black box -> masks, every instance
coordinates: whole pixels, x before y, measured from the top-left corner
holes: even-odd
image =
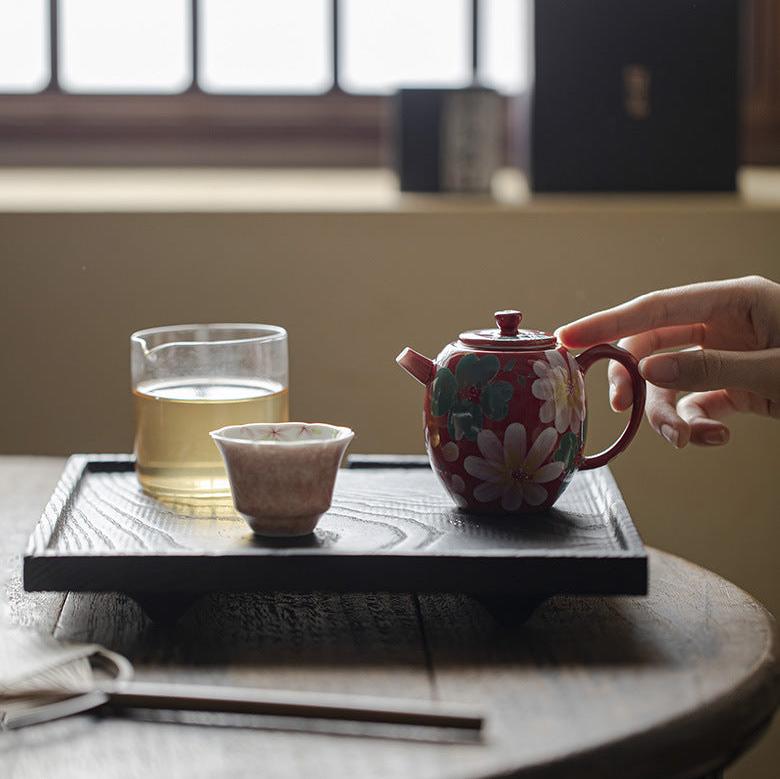
[[[395,100],[396,164],[401,192],[436,192],[489,193],[492,175],[500,167],[503,137],[503,115],[501,99],[494,90],[480,87],[469,87],[461,89],[400,89]]]
[[[537,192],[589,191],[734,191],[738,143],[738,0],[536,0],[534,16],[535,78],[532,100],[531,171],[532,189]]]

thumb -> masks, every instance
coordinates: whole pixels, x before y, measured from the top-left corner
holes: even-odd
[[[646,380],[659,387],[691,391],[712,390],[726,388],[749,390],[764,398],[776,401],[780,400],[780,348],[743,352],[719,350],[696,349],[655,355],[643,359],[639,364],[640,373]]]

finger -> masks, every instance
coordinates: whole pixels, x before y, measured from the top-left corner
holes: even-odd
[[[614,361],[610,361],[608,369],[609,391],[610,404],[613,410],[617,412],[621,412],[627,410],[631,405],[633,401],[633,389],[631,376],[626,369],[621,364]],[[643,355],[637,356],[630,348],[625,347],[621,341],[619,345],[631,352],[639,360]]]
[[[558,329],[556,334],[565,346],[572,348],[581,348],[607,341],[612,341],[646,331],[669,326],[708,322],[716,312],[742,305],[750,305],[750,281],[746,279],[733,279],[728,281],[707,282],[648,293],[616,307],[592,314]]]
[[[759,415],[780,417],[780,405],[749,391],[734,389],[717,390],[690,394],[683,397],[678,403],[678,413],[690,423],[695,422],[697,417],[720,421],[735,413],[751,413]]]
[[[701,344],[704,338],[704,325],[695,324],[656,329],[624,338],[617,344],[628,351],[638,360],[663,349]],[[611,361],[608,370],[610,386],[610,401],[614,411],[624,411],[631,405],[633,398],[631,378],[627,370],[617,362]]]
[[[676,391],[648,385],[645,409],[645,413],[652,428],[676,448],[683,448],[690,439],[690,426],[677,412],[676,403],[677,395]]]
[[[681,398],[677,405],[677,412],[691,427],[691,443],[699,445],[712,446],[722,445],[728,442],[730,435],[729,429],[721,420],[736,412],[736,406],[728,390],[720,390],[692,393]]]
[[[780,348],[745,352],[697,349],[655,355],[644,358],[639,365],[640,374],[648,381],[665,388],[696,391],[729,388],[748,390],[774,402],[780,401]]]

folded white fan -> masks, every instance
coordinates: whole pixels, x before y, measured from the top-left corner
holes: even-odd
[[[0,728],[8,720],[59,701],[84,694],[95,689],[94,672],[91,660],[97,659],[114,667],[116,681],[126,681],[132,677],[132,666],[125,658],[96,644],[61,643],[49,635],[41,634],[33,630],[6,625],[0,626]],[[92,708],[96,702],[85,700],[80,708]]]

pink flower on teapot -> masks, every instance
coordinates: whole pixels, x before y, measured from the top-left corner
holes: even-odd
[[[574,358],[550,333],[518,328],[523,315],[513,310],[495,313],[497,328],[463,332],[457,340],[447,345],[433,362],[408,347],[397,357],[398,364],[426,387],[424,402],[425,444],[432,467],[457,506],[476,512],[524,513],[545,510],[554,504],[576,471],[602,466],[628,446],[639,426],[644,408],[645,385],[629,352],[609,344],[596,345]],[[619,361],[631,374],[635,399],[627,427],[612,447],[594,456],[583,455],[587,422],[584,374],[596,360],[604,358]]]

